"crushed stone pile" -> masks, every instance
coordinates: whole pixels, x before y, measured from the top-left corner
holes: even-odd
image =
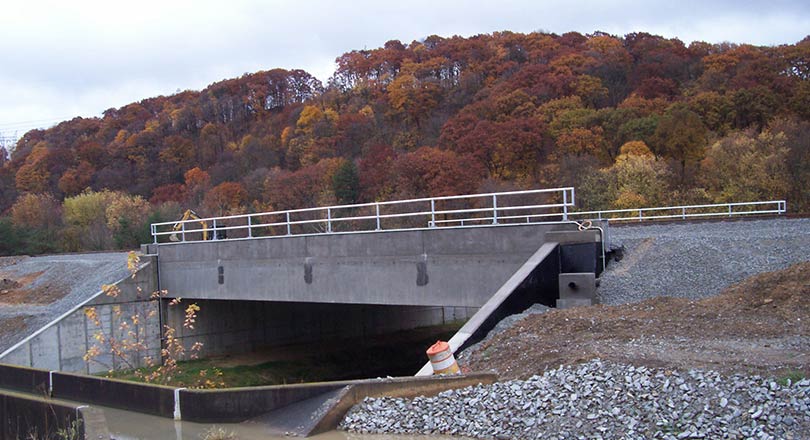
[[[399,398],[367,398],[350,411],[340,425],[341,429],[357,433],[418,434],[446,434],[491,439],[648,439],[723,438],[810,439],[810,379],[793,382],[788,379],[777,381],[756,376],[733,375],[725,376],[715,371],[693,369],[683,372],[593,360],[576,366],[563,366],[529,378],[442,392],[435,397]]]

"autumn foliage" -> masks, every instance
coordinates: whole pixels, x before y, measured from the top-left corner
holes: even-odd
[[[464,38],[431,36],[408,44],[391,40],[378,49],[352,51],[337,57],[335,73],[325,84],[302,70],[272,69],[218,82],[204,89],[151,98],[104,112],[101,118],[76,118],[49,129],[29,131],[18,142],[8,161],[0,158],[0,213],[23,212],[39,202],[57,222],[54,242],[65,249],[107,248],[132,245],[147,220],[167,220],[188,207],[208,216],[339,203],[474,192],[491,187],[527,188],[572,185],[580,189],[580,205],[591,209],[787,198],[790,210],[810,210],[810,160],[807,141],[810,136],[810,37],[792,45],[768,47],[726,43],[683,42],[643,33],[614,36],[598,32],[591,35],[501,32]],[[114,210],[140,209],[143,213],[108,219],[112,194],[119,199]],[[5,222],[1,235],[41,226]],[[89,202],[88,195],[103,199],[98,207]],[[88,228],[102,233],[76,234]]]

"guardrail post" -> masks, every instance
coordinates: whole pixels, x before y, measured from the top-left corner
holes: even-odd
[[[158,243],[157,233],[157,229],[155,225],[151,223],[150,228],[154,240],[153,243],[156,244]]]
[[[643,212],[640,208],[639,210],[639,222],[642,222],[643,220]]]
[[[732,217],[732,206],[730,203],[728,206],[728,216],[731,217]]]
[[[327,233],[331,233],[332,232],[331,221],[331,208],[327,208]]]
[[[248,236],[250,238],[252,238],[252,227],[251,216],[249,215],[247,216]]]
[[[686,219],[686,209],[684,206],[682,209],[682,219]]]
[[[286,212],[286,218],[287,234],[288,236],[291,235],[290,215],[290,213],[289,212],[290,211]]]
[[[381,230],[380,219],[380,208],[379,203],[375,203],[376,219],[376,229],[377,231]]]
[[[563,221],[567,221],[568,219],[568,213],[567,206],[568,208],[567,194],[567,190],[563,189]]]
[[[213,219],[212,222],[212,235],[211,240],[217,240],[217,226],[216,219]]]
[[[435,227],[436,223],[435,214],[435,199],[431,199],[430,201],[431,207],[431,218],[430,227]]]
[[[186,241],[185,234],[185,227],[186,223],[184,221],[182,224],[181,222],[182,228],[181,238],[182,236],[182,242],[184,242]]]
[[[493,193],[493,218],[492,223],[493,225],[497,225],[498,223],[497,208],[497,195]]]

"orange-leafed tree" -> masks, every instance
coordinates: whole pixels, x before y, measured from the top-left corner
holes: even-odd
[[[233,215],[243,213],[247,199],[247,192],[242,185],[236,182],[223,182],[207,192],[203,200],[203,207],[207,213],[216,216]]]

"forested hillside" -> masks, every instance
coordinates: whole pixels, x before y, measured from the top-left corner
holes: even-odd
[[[76,118],[49,129],[26,132],[8,159],[3,151],[0,160],[0,253],[34,252],[127,247],[144,240],[148,221],[173,219],[187,207],[209,216],[407,197],[569,185],[577,187],[580,207],[595,209],[786,198],[790,210],[808,212],[810,200],[810,37],[794,45],[772,47],[694,42],[690,44],[643,33],[624,36],[504,32],[467,38],[434,36],[407,44],[392,40],[379,49],[348,52],[338,57],[336,71],[326,85],[304,71],[273,69],[215,83],[205,89],[152,98],[104,112],[103,118]]]

